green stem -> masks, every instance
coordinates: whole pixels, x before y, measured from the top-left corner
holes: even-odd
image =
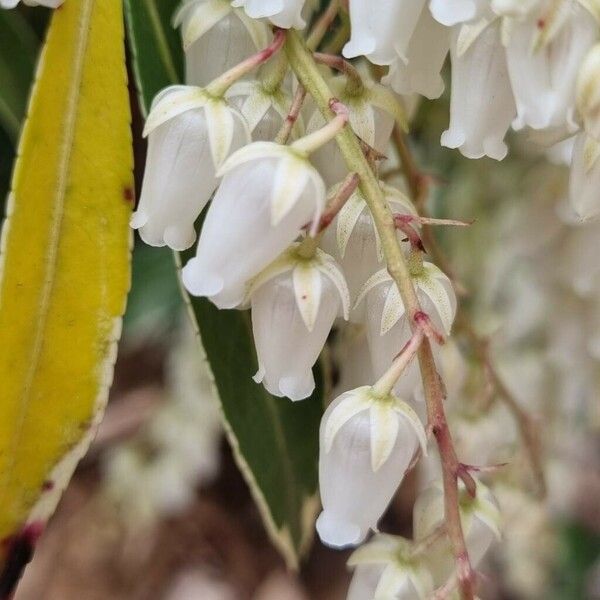
[[[436,439],[441,457],[445,498],[445,515],[449,537],[451,541],[456,563],[458,578],[463,598],[473,600],[475,575],[468,556],[459,511],[458,483],[459,465],[446,418],[443,404],[445,395],[442,383],[438,374],[429,340],[424,338],[418,353],[427,405],[429,427]],[[397,285],[408,314],[413,332],[418,328],[417,320],[423,315],[411,277],[408,265],[397,239],[394,218],[386,202],[378,181],[364,156],[359,141],[348,124],[337,135],[336,140],[350,172],[356,172],[360,179],[360,189],[369,207],[380,237],[389,272]],[[299,80],[313,98],[325,118],[330,119],[329,107],[332,93],[322,76],[311,54],[297,31],[290,31],[287,37],[285,48],[291,66]]]

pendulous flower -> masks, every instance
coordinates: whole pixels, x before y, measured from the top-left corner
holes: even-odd
[[[284,146],[270,142],[255,142],[238,151],[229,158],[218,173],[223,179],[207,213],[198,244],[196,257],[190,260],[183,270],[183,283],[193,295],[209,297],[219,308],[232,308],[240,305],[245,297],[247,283],[278,257],[298,237],[305,226],[312,222],[314,228],[318,224],[325,202],[325,186],[319,174],[310,163],[306,154],[292,146]]]
[[[409,467],[419,447],[425,452],[426,444],[425,432],[417,415],[409,405],[391,394],[380,395],[373,387],[366,386],[344,393],[332,402],[322,418],[320,432],[319,481],[323,510],[316,523],[318,533],[323,543],[333,547],[356,546],[364,540],[370,529],[374,529]]]
[[[203,89],[189,86],[173,86],[162,91],[155,99],[147,119],[144,134],[149,138],[147,159],[139,205],[131,220],[131,227],[139,230],[140,236],[147,244],[154,246],[167,246],[176,250],[183,250],[191,246],[196,238],[194,223],[208,202],[218,183],[216,172],[230,153],[248,143],[250,139],[250,132],[242,115],[228,105],[223,99],[212,96]]]
[[[262,382],[266,389],[275,396],[286,396],[293,400],[300,400],[309,397],[315,386],[312,369],[323,348],[335,319],[340,313],[347,320],[350,303],[349,296],[343,274],[333,258],[318,249],[312,257],[303,257],[300,244],[295,244],[252,282],[248,294],[251,303],[253,331],[259,366],[255,381]]]

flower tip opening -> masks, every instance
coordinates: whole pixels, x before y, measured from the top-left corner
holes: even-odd
[[[332,515],[330,512],[323,510],[316,521],[316,530],[322,543],[330,547],[339,549],[357,546],[366,538],[367,532],[362,530],[359,526],[351,522],[345,521]]]

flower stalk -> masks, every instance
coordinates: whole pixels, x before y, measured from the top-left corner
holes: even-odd
[[[282,48],[286,38],[286,30],[280,29],[276,29],[272,42],[265,48],[233,67],[211,82],[206,88],[207,92],[215,97],[223,97],[226,91],[236,82],[254,69],[267,61]]]
[[[449,538],[452,545],[462,597],[467,600],[474,599],[475,573],[470,562],[460,519],[458,481],[459,462],[454,447],[443,405],[445,394],[442,382],[436,368],[431,346],[428,339],[423,338],[418,354],[426,399],[429,427],[437,441],[442,463],[446,520]],[[389,272],[397,286],[407,311],[413,331],[418,331],[417,317],[423,314],[412,280],[406,260],[398,243],[393,215],[387,205],[379,183],[363,154],[359,141],[349,126],[345,125],[337,134],[336,140],[349,170],[357,173],[360,179],[360,188],[370,209],[380,237]],[[285,47],[291,66],[299,80],[311,95],[324,116],[328,117],[328,110],[332,94],[321,74],[310,52],[297,32],[291,31],[288,35]]]

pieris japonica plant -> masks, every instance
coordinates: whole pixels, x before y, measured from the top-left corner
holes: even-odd
[[[563,422],[576,423],[583,390],[596,381],[600,329],[600,269],[594,264],[600,232],[593,221],[600,215],[600,2],[593,0],[183,0],[164,23],[163,6],[141,16],[136,0],[126,0],[130,66],[140,95],[146,151],[139,198],[131,214],[132,187],[118,188],[127,202],[126,220],[144,244],[174,250],[181,286],[205,350],[206,387],[221,401],[225,430],[270,533],[290,566],[297,566],[312,537],[332,549],[353,548],[348,600],[473,599],[481,592],[486,557],[498,555],[505,525],[496,495],[546,515],[548,456],[560,455]],[[191,499],[197,458],[181,469],[199,414],[183,411],[174,418],[163,410],[148,437],[169,453],[138,478],[138,450],[114,455],[116,497],[129,497],[140,484],[151,488],[159,506],[178,507]],[[52,214],[51,247],[33,258],[62,273],[64,248],[56,241],[70,226],[70,152],[62,147],[80,130],[79,109],[89,98],[88,72],[106,51],[80,55],[65,43],[65,53],[76,52],[73,102],[52,123],[66,130],[48,146],[60,149],[58,182],[48,188],[65,199]],[[397,536],[385,514],[407,487],[410,482],[412,539]],[[545,349],[538,371],[560,374],[541,383],[520,370],[530,365],[521,353],[530,341]],[[43,280],[41,310],[30,322],[52,318],[54,282]],[[14,130],[19,116],[0,79],[0,125],[8,113]],[[23,0],[64,12],[79,0]],[[575,399],[578,409],[560,410],[561,403],[534,400],[556,395]],[[95,28],[76,30],[81,48],[93,42]],[[518,198],[519,206],[507,211],[496,196]],[[38,334],[31,356],[37,357],[45,337]],[[84,0],[90,16],[102,0]],[[19,0],[0,0],[0,8],[15,8]],[[25,275],[15,288],[19,294],[29,285]],[[526,178],[521,163],[538,166]],[[11,194],[10,216],[20,214]],[[547,156],[558,165],[545,172]],[[22,389],[37,389],[27,380]]]

